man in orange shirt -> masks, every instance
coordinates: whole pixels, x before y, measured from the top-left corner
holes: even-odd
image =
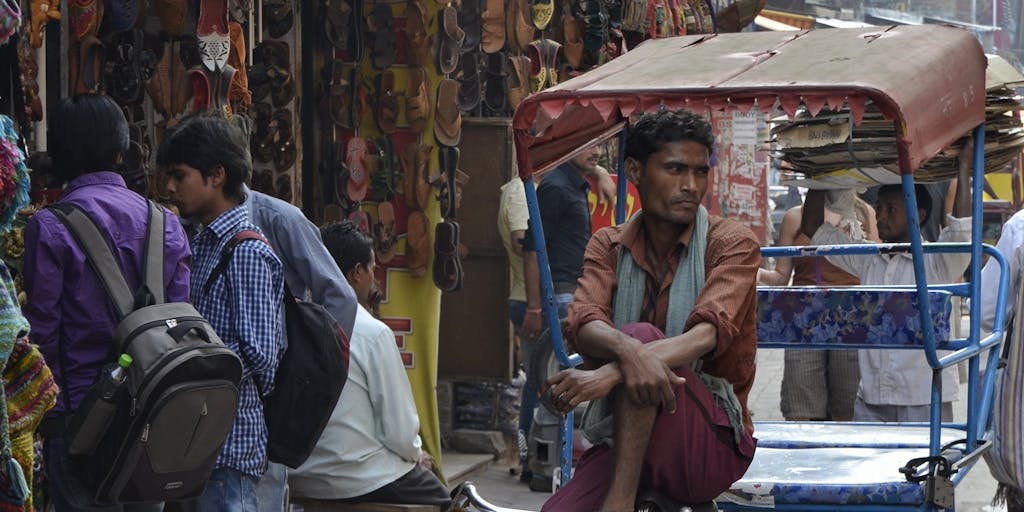
[[[701,203],[707,188],[714,138],[709,122],[694,113],[666,111],[642,116],[630,129],[625,148],[627,177],[636,185],[644,211],[624,225],[603,229],[594,235],[585,252],[583,274],[569,310],[567,338],[584,358],[583,369],[566,369],[544,383],[554,407],[565,413],[584,401],[592,401],[583,419],[585,435],[596,445],[583,456],[572,480],[544,504],[543,511],[632,511],[639,486],[676,500],[690,503],[710,501],[742,476],[754,455],[753,428],[746,402],[754,378],[756,345],[756,276],[760,261],[759,244],[750,230],[731,220],[709,216]]]

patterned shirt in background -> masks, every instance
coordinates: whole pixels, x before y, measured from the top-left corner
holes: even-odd
[[[224,248],[234,235],[243,230],[261,231],[249,221],[247,210],[244,206],[236,206],[221,215],[192,238],[193,262],[191,286],[191,299],[197,310],[209,321],[225,344],[239,355],[243,363],[243,376],[240,391],[240,400],[235,422],[216,463],[216,468],[227,467],[260,478],[267,468],[266,446],[267,436],[259,390],[266,394],[272,393],[275,374],[285,346],[280,312],[283,294],[283,276],[281,263],[268,245],[257,240],[247,240],[237,246],[225,271],[212,282],[208,292],[204,290],[207,281],[220,260]]]
[[[749,432],[754,432],[747,404],[747,399],[754,379],[757,342],[756,335],[756,273],[761,261],[759,243],[750,230],[734,221],[710,215],[705,256],[705,283],[683,331],[688,331],[698,323],[707,322],[717,326],[717,347],[704,356],[702,371],[730,381],[743,408],[744,423]],[[647,276],[647,289],[640,320],[665,330],[670,288],[680,261],[682,251],[690,241],[692,229],[683,233],[669,263],[668,271],[660,283],[655,281],[655,271],[648,263],[642,214],[625,224],[599,230],[592,238],[587,247],[583,263],[583,274],[569,310],[566,339],[573,344],[581,326],[592,321],[601,321],[613,326],[612,314],[619,247],[628,250]]]

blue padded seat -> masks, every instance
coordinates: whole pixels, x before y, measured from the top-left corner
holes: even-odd
[[[744,477],[715,500],[721,510],[736,509],[735,504],[763,507],[778,507],[784,505],[820,506],[845,505],[919,505],[925,503],[924,485],[907,481],[898,470],[911,459],[928,455],[928,448],[891,449],[887,448],[852,448],[848,447],[792,449],[784,448],[763,448],[759,446],[752,463]],[[960,457],[957,453],[951,453],[951,461]]]
[[[899,449],[910,448],[928,448],[930,436],[927,425],[909,425],[818,422],[756,422],[754,436],[758,441],[758,449],[765,448],[875,448]],[[966,433],[962,430],[951,428],[941,428],[940,445],[944,445],[966,437]]]
[[[838,288],[802,287],[757,287],[758,313],[757,336],[760,344],[795,345],[838,345],[888,347],[923,347],[923,333],[920,322],[917,291],[904,287],[860,287]],[[952,292],[931,289],[928,293],[932,324],[935,330],[935,340],[939,343],[950,340],[950,314],[952,310]]]

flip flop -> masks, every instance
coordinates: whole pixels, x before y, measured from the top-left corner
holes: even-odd
[[[367,170],[365,166],[365,158],[367,150],[366,140],[357,136],[351,138],[346,147],[346,166],[349,172],[349,178],[347,184],[347,195],[349,200],[358,202],[363,200],[366,196],[368,187],[368,181]]]
[[[329,117],[335,125],[344,128],[352,128],[356,125],[353,120],[356,119],[355,103],[353,103],[355,83],[355,68],[345,69],[345,64],[339,60],[332,62],[331,80],[329,85],[328,106]]]
[[[406,102],[406,120],[411,130],[417,133],[421,133],[425,130],[427,122],[430,116],[431,102],[427,86],[428,80],[425,70],[421,68],[410,68],[408,74],[409,80],[405,94]]]
[[[204,67],[211,71],[217,71],[223,68],[227,63],[231,45],[229,33],[227,13],[228,9],[228,0],[200,0],[200,12],[196,30],[199,53]]]
[[[479,104],[481,100],[481,84],[477,54],[472,51],[463,55],[461,59],[461,63],[459,72],[455,79],[458,81],[458,91],[457,100],[458,108],[464,112],[469,112],[474,110]]]
[[[482,30],[481,3],[487,0],[461,0],[458,10],[457,22],[464,32],[464,37],[461,43],[461,47],[463,51],[475,51],[480,44],[482,39]]]
[[[347,50],[352,24],[351,20],[352,8],[348,0],[328,0],[323,4],[324,10],[324,35],[328,42],[337,49],[342,50]]]
[[[487,76],[484,97],[485,105],[495,114],[503,114],[505,110],[507,98],[506,87],[506,79],[507,73],[505,69],[505,64],[506,60],[504,54],[500,53],[487,54]]]
[[[395,79],[394,74],[389,68],[376,77],[377,97],[377,106],[376,119],[381,132],[388,134],[393,133],[396,129],[396,125],[399,107],[397,98],[394,92]]]
[[[446,75],[452,73],[457,68],[460,55],[461,48],[466,36],[465,31],[458,25],[458,12],[450,5],[443,8],[438,15],[440,27],[438,59],[438,69],[440,73]]]
[[[505,6],[503,0],[483,0],[485,6],[482,15],[482,31],[481,44],[482,48],[485,53],[495,53],[500,51],[505,46],[506,40]]]
[[[407,54],[410,66],[421,67],[426,66],[430,58],[430,36],[428,31],[429,23],[427,11],[419,0],[408,0],[406,8],[406,24],[405,29],[408,41]]]
[[[389,67],[395,62],[397,51],[397,37],[394,31],[392,14],[389,4],[376,4],[369,20],[370,30],[374,35],[373,46],[371,52],[371,63],[374,68],[383,70]]]
[[[459,148],[447,147],[440,147],[438,156],[440,169],[443,176],[444,189],[439,199],[441,199],[441,209],[442,217],[447,220],[453,220],[456,216],[456,208],[457,190],[456,175],[460,156],[460,152]]]
[[[435,286],[446,292],[454,292],[462,288],[463,280],[463,269],[458,252],[460,233],[460,229],[457,222],[447,220],[436,224],[435,229],[434,252],[434,261],[432,269],[432,276]]]
[[[438,89],[436,112],[434,119],[434,131],[435,139],[441,144],[449,146],[457,146],[461,138],[461,113],[457,106],[458,84],[453,80],[445,79],[440,81]]]
[[[392,204],[387,201],[383,201],[378,204],[377,211],[378,215],[377,220],[373,227],[374,252],[378,263],[385,264],[391,261],[395,256],[397,249],[397,235],[394,209]]]
[[[429,262],[430,251],[429,220],[422,211],[413,211],[408,215],[407,224],[406,249],[405,250],[407,266],[412,277],[417,278],[423,277],[426,273]]]

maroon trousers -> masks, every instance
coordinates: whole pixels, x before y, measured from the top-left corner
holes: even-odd
[[[676,374],[686,379],[686,383],[675,388],[677,409],[674,414],[660,413],[655,421],[643,465],[640,488],[655,490],[675,500],[687,503],[700,503],[713,500],[744,474],[752,459],[756,443],[750,432],[741,433],[738,445],[726,412],[717,405],[714,397],[689,366],[675,370]],[[605,445],[597,445],[588,450],[581,458],[571,481],[555,493],[543,506],[542,512],[587,512],[599,510],[607,493],[614,470],[613,449]],[[666,338],[658,328],[648,323],[624,325],[623,332],[645,343]]]

